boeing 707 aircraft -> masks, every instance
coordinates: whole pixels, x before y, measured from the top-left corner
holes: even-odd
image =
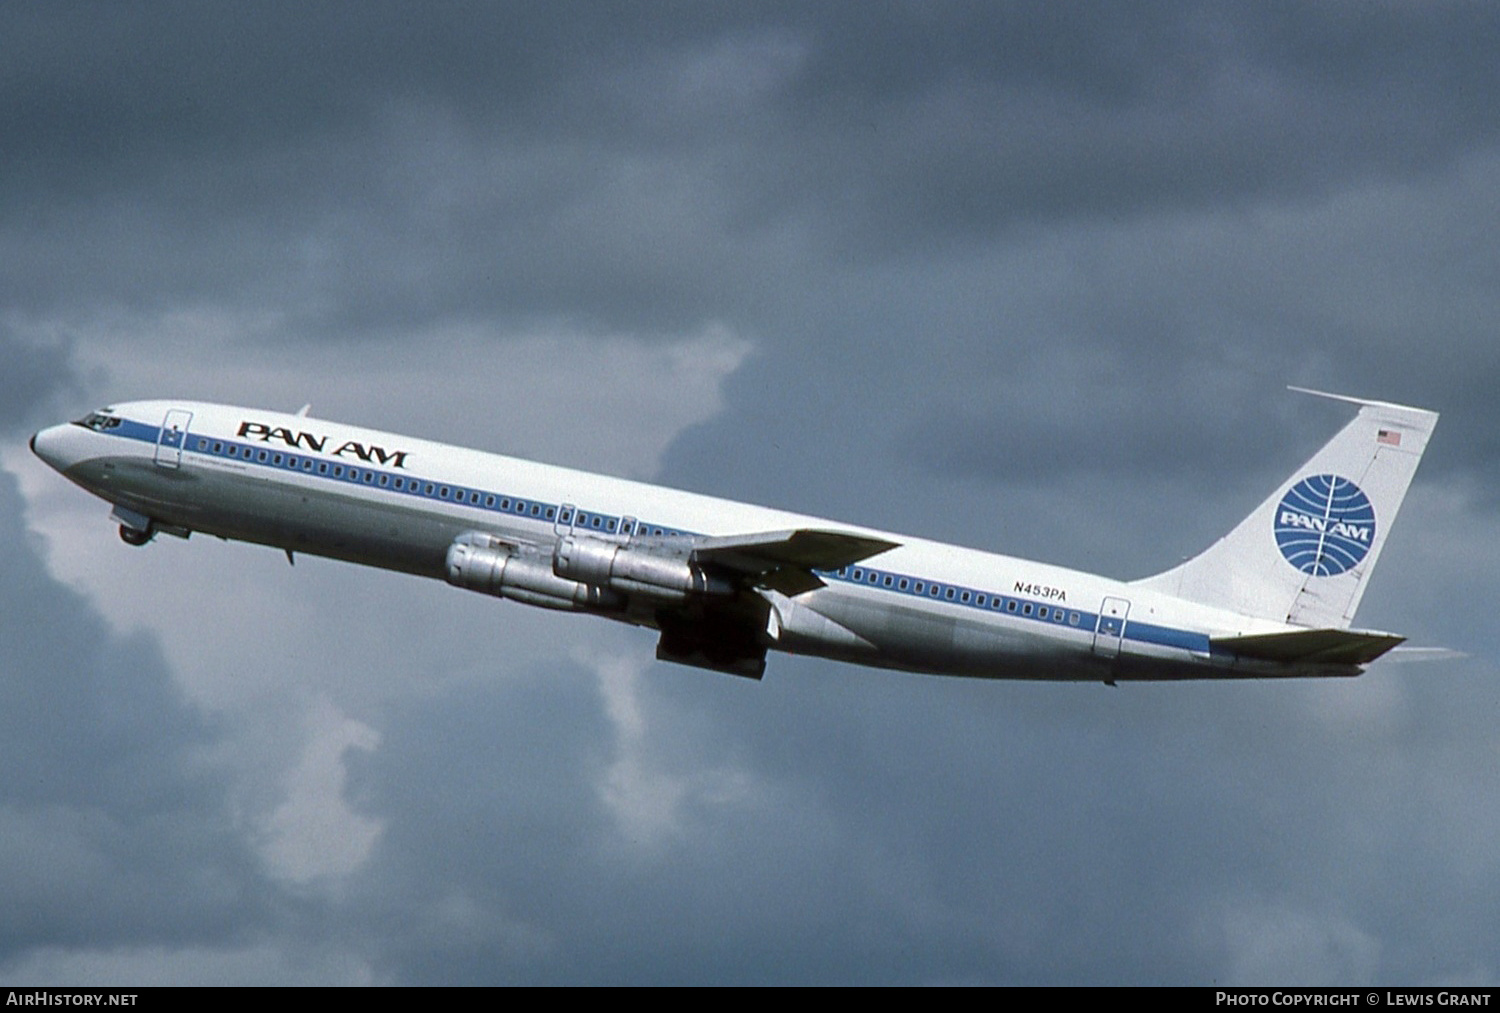
[[[1350,626],[1438,416],[1433,411],[1324,394],[1359,406],[1354,418],[1235,528],[1201,554],[1156,576],[1130,581],[574,470],[283,413],[188,401],[125,402],[34,434],[31,450],[68,479],[110,503],[123,541],[140,547],[159,533],[186,538],[193,532],[412,573],[525,604],[602,616],[658,631],[657,658],[760,679],[769,649],[920,673],[1008,679],[1127,680],[1356,675],[1404,638]]]

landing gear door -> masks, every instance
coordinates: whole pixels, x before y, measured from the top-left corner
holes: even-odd
[[[180,467],[182,454],[192,416],[191,412],[179,409],[167,410],[157,441],[154,460],[157,465],[164,468],[173,469]]]
[[[1102,602],[1094,637],[1093,650],[1096,655],[1109,658],[1117,658],[1120,652],[1130,604],[1126,599],[1107,597]]]

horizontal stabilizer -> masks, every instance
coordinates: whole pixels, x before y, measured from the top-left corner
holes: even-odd
[[[1313,629],[1303,631],[1231,637],[1217,637],[1210,640],[1213,650],[1230,652],[1244,657],[1287,663],[1369,664],[1407,639],[1397,635],[1377,632],[1330,629]]]

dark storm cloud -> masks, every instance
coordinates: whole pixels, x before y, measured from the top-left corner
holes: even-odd
[[[520,671],[498,684],[490,681],[425,702],[406,701],[388,725],[379,750],[355,766],[352,793],[363,809],[380,814],[388,826],[371,860],[349,883],[351,929],[377,957],[377,972],[406,983],[489,982],[589,980],[577,950],[577,936],[606,931],[628,916],[608,892],[616,857],[599,851],[612,834],[598,789],[613,736],[589,671],[561,661],[545,670]]]
[[[1084,216],[1111,218],[1153,209],[1236,204],[1269,196],[1322,193],[1366,176],[1420,172],[1493,140],[1500,123],[1494,102],[1500,78],[1490,57],[1500,21],[1474,5],[1431,10],[1291,5],[1112,5],[1108,11],[1050,4],[1021,7],[986,5],[963,16],[870,21],[863,30],[821,33],[808,78],[824,87],[797,92],[804,110],[838,110],[847,120],[816,115],[804,141],[834,128],[827,190],[855,181],[862,205],[850,222],[899,236],[985,236],[1010,223]]]
[[[564,315],[615,326],[678,327],[729,309],[754,314],[770,288],[814,280],[830,265],[990,238],[1019,223],[1119,216],[1328,190],[1351,179],[1439,166],[1493,137],[1499,105],[1492,50],[1500,22],[1481,8],[1380,8],[1353,20],[1339,7],[1080,8],[1063,5],[658,6],[626,18],[609,5],[389,5],[213,9],[160,3],[120,9],[11,7],[5,14],[4,126],[9,301],[23,306],[78,300],[153,306],[166,297],[284,305],[303,327],[351,332],[477,313]]]
[[[763,686],[664,669],[641,686],[661,721],[651,735],[659,758],[688,772],[730,765],[756,773],[751,794],[689,802],[670,834],[646,845],[611,825],[597,789],[613,736],[586,675],[571,666],[404,709],[357,777],[359,802],[389,821],[374,861],[350,882],[341,931],[369,935],[379,977],[406,982],[999,982],[1144,983],[1170,980],[1251,983],[1277,977],[1309,982],[1468,980],[1487,964],[1498,887],[1469,873],[1484,861],[1475,844],[1500,815],[1488,801],[1468,809],[1458,839],[1433,829],[1488,777],[1462,759],[1493,748],[1494,733],[1479,715],[1455,722],[1379,676],[1359,693],[1385,702],[1345,714],[1333,689],[1288,684],[1132,687],[1009,686],[864,673],[781,657]],[[1487,697],[1485,672],[1449,677],[1445,689],[1475,703]]]
[[[211,758],[218,731],[182,699],[155,644],[147,636],[123,637],[110,633],[84,600],[53,581],[21,521],[22,504],[11,475],[0,476],[0,664],[0,905],[0,962],[38,946],[101,948],[227,942],[264,915],[268,894],[235,824],[221,776]]]
[[[10,432],[56,420],[48,414],[57,410],[59,394],[76,385],[77,379],[71,357],[71,350],[65,342],[40,343],[18,338],[4,322],[0,320],[0,432]]]

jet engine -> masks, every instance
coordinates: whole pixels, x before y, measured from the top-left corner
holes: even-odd
[[[649,551],[598,539],[568,536],[559,540],[553,554],[552,571],[556,577],[627,594],[642,595],[673,603],[684,601],[690,595],[730,595],[736,591],[735,585],[721,577],[707,573],[691,562],[684,551],[673,552],[663,549]]]
[[[625,603],[622,595],[614,590],[559,576],[553,572],[552,560],[539,551],[526,552],[484,535],[465,535],[456,540],[446,552],[446,580],[456,586],[541,607],[573,611],[613,611],[623,609]]]

